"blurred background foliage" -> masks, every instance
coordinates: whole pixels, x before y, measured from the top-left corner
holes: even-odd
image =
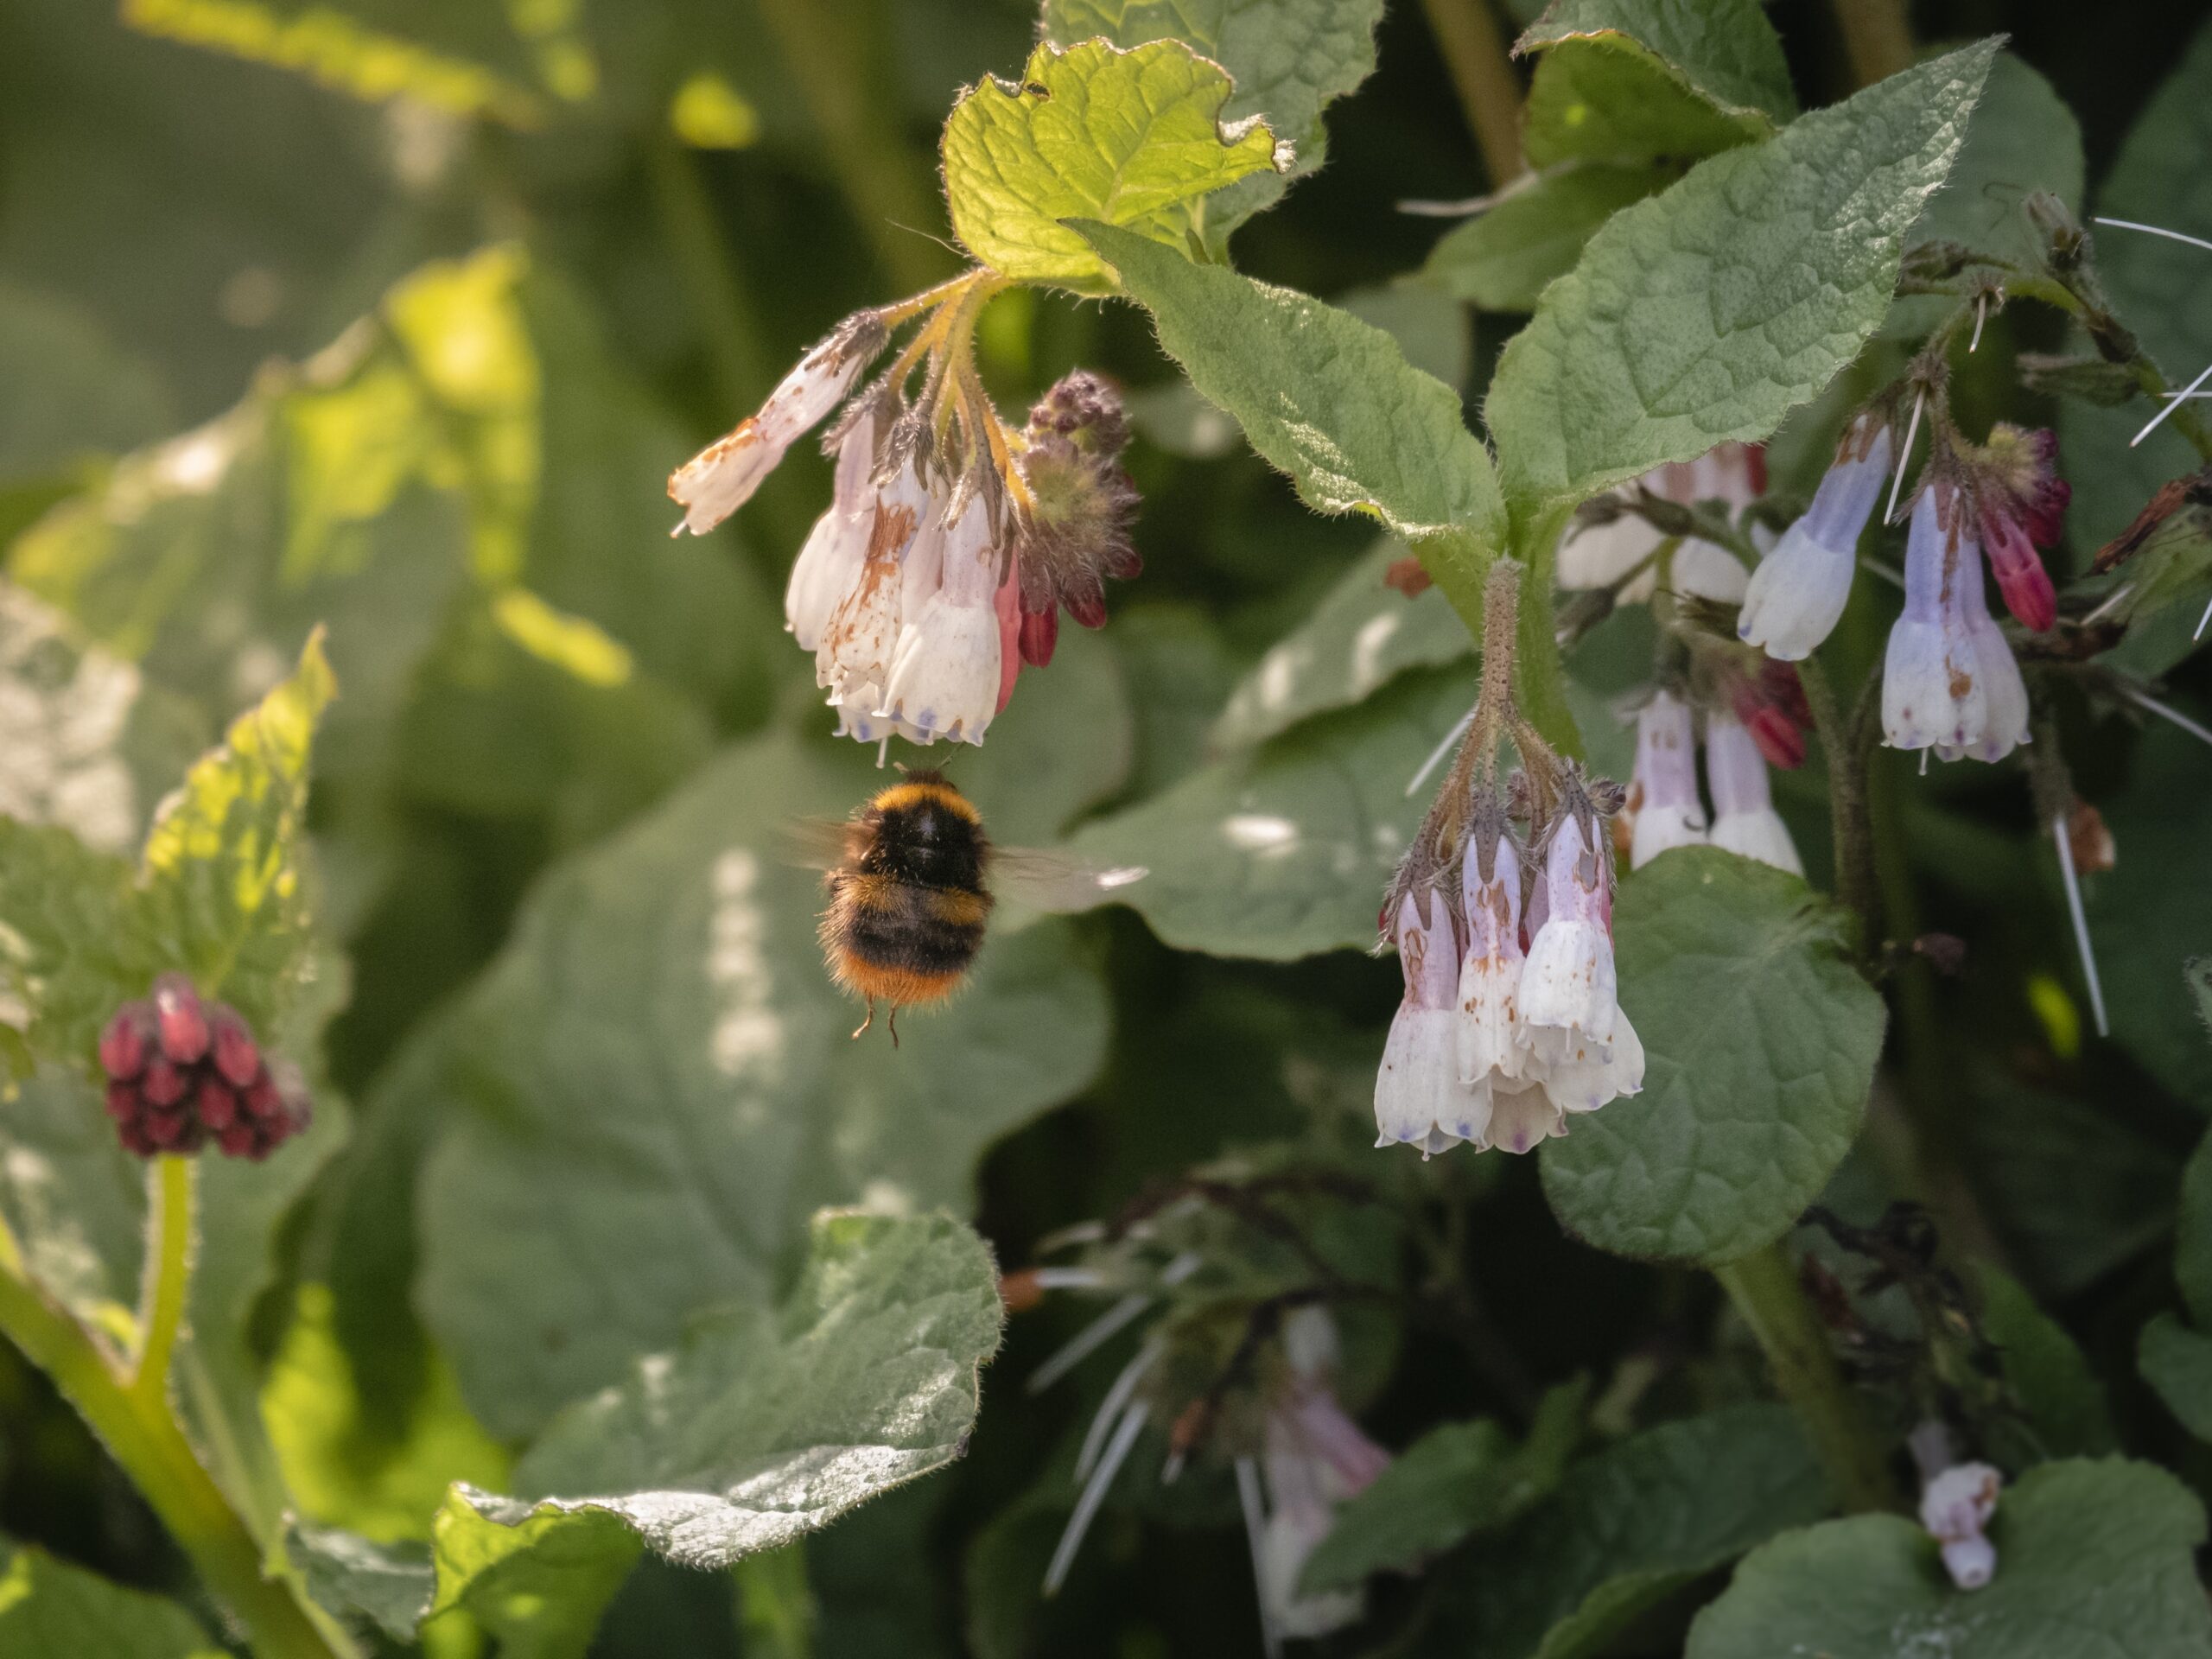
[[[606,1365],[500,1367],[502,1273],[476,1268],[581,1214],[461,1101],[485,1071],[558,1124],[633,1105],[560,1052],[563,1029],[601,1016],[639,1035],[631,1066],[652,1070],[653,860],[677,817],[712,826],[850,805],[875,776],[831,745],[777,598],[829,474],[804,445],[729,530],[671,542],[665,474],[740,416],[836,318],[950,272],[934,136],[958,86],[1019,67],[1035,31],[1024,0],[10,0],[0,11],[0,532],[10,580],[130,671],[120,697],[78,675],[61,692],[104,707],[132,788],[72,827],[112,847],[137,839],[161,789],[325,620],[343,689],[318,753],[315,811],[326,917],[352,959],[352,1000],[327,1033],[330,1080],[359,1112],[355,1137],[281,1236],[283,1272],[257,1316],[275,1433],[297,1497],[376,1536],[416,1534],[454,1475],[496,1486],[518,1440]],[[816,1203],[858,1198],[870,1170],[923,1204],[969,1202],[1004,1262],[1210,1157],[1281,1142],[1330,1160],[1357,1146],[1397,971],[1357,957],[1363,868],[1317,897],[1293,880],[1232,915],[1203,871],[1143,921],[1121,910],[1009,938],[971,1004],[777,1096],[779,1112],[839,1114],[759,1196],[759,1234],[723,1260],[674,1231],[651,1245],[703,1276],[622,1330],[621,1353],[666,1337],[732,1273],[786,1273],[786,1227]],[[1331,627],[1331,589],[1392,556],[1357,524],[1315,518],[1172,373],[1134,309],[1019,289],[996,299],[979,333],[984,373],[1009,410],[1080,364],[1133,388],[1145,575],[1014,704],[963,781],[1008,836],[1049,841],[1095,817],[1102,846],[1173,840],[1233,799],[1306,813],[1353,760],[1395,784],[1466,702],[1472,671],[1449,612],[1424,612],[1370,683],[1316,688],[1288,713],[1237,689],[1293,626]],[[2158,1240],[2212,1087],[2212,1059],[2107,957],[2123,1045],[2084,1038],[2053,874],[2033,852],[2018,781],[1959,769],[1892,799],[1913,858],[1886,880],[1987,966],[1955,981],[1910,980],[1885,1084],[1957,1102],[1958,1147],[2012,1263],[2115,1378],[2131,1378],[2136,1330],[2173,1295]],[[1014,1385],[1078,1319],[1058,1308],[1016,1322],[969,1460],[813,1540],[795,1588],[787,1561],[715,1577],[648,1564],[625,1584],[592,1651],[605,1655],[779,1653],[810,1618],[814,1651],[1159,1654],[1249,1646],[1251,1582],[1223,1485],[1134,1497],[1099,1526],[1094,1570],[1046,1609],[1033,1587],[1066,1510],[1068,1437],[1098,1392],[1029,1402]],[[1478,194],[1490,182],[1421,6],[1399,0],[1383,16],[1376,76],[1329,116],[1328,164],[1237,236],[1241,269],[1351,304],[1478,406],[1510,319],[1408,283],[1443,227],[1395,204]],[[1482,1200],[1460,1262],[1529,1377],[1636,1389],[1640,1358],[1672,1354],[1716,1313],[1708,1281],[1600,1255],[1560,1236],[1529,1161],[1446,1160],[1427,1196]],[[126,1484],[33,1371],[0,1354],[0,1527],[128,1584],[182,1591],[181,1566]],[[1930,0],[1915,18],[1924,41],[2003,31],[2076,115],[2093,195],[2201,15],[2184,0],[2097,10],[2060,0]],[[2075,743],[2082,792],[2106,804],[2122,862],[2097,898],[2101,924],[2150,928],[2202,841],[2161,806],[2162,791],[2210,797],[2202,751],[2164,731],[2144,743]],[[1367,1420],[1382,1440],[1498,1406],[1503,1387],[1416,1329]],[[1643,657],[1626,613],[1578,665],[1585,735],[1617,772],[1626,754],[1603,709]],[[1850,89],[1829,10],[1790,0],[1770,8],[1808,105]],[[2082,556],[2175,467],[2124,489],[2077,476]],[[788,1013],[794,1050],[842,1043],[834,998],[803,987]],[[1816,781],[1789,779],[1782,805],[1816,866],[1826,830]],[[982,1108],[963,1109],[961,1040],[1007,1056]],[[804,914],[776,931],[777,971],[814,984]],[[2202,1478],[2202,1455],[2146,1405],[2145,1434]],[[1784,484],[1808,485],[1821,445],[1774,448]],[[529,964],[564,950],[584,964],[548,986]],[[3,620],[33,645],[58,626],[35,608]],[[2060,342],[2027,316],[2011,348]],[[591,963],[601,926],[632,931]],[[1411,1168],[1360,1166],[1394,1190]]]

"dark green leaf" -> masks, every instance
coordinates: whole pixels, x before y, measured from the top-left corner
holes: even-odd
[[[1724,114],[1772,130],[1796,116],[1796,105],[1780,41],[1758,0],[1553,0],[1540,19],[1523,34],[1515,46],[1516,54],[1551,50],[1570,44],[1609,49],[1659,69]]]
[[[1621,883],[1614,916],[1622,1010],[1632,1021],[1648,1054],[1643,1092],[1575,1121],[1566,1139],[1548,1143],[1542,1155],[1545,1190],[1563,1224],[1592,1243],[1623,1254],[1723,1263],[1782,1236],[1819,1193],[1857,1135],[1885,1023],[1883,1004],[1853,968],[1845,951],[1846,918],[1793,876],[1715,849],[1688,849],[1664,855]]]

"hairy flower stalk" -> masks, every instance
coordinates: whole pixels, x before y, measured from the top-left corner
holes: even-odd
[[[1611,841],[1603,822],[1620,804],[1618,786],[1592,782],[1555,754],[1513,705],[1511,689],[1519,567],[1501,561],[1485,588],[1484,683],[1458,757],[1387,893],[1382,920],[1387,941],[1398,948],[1407,989],[1376,1076],[1377,1146],[1414,1145],[1427,1157],[1459,1143],[1520,1153],[1565,1130],[1565,1117],[1642,1089],[1642,1045],[1618,1003],[1611,926],[1612,877]],[[1510,735],[1522,765],[1506,789],[1497,780],[1498,748]],[[1523,869],[1524,836],[1534,868]]]
[[[1833,631],[1848,600],[1860,536],[1880,494],[1891,457],[1887,419],[1871,414],[1862,415],[1847,430],[1808,510],[1789,529],[1750,577],[1738,625],[1738,638],[1782,661],[1804,659]]]
[[[845,404],[824,444],[836,459],[833,498],[795,558],[785,594],[786,626],[802,647],[816,653],[817,681],[844,736],[880,745],[894,734],[923,747],[942,740],[978,744],[1010,696],[1020,668],[1050,662],[1062,609],[1086,627],[1105,623],[1105,578],[1135,576],[1141,564],[1128,536],[1137,499],[1119,462],[1129,433],[1117,391],[1101,378],[1077,371],[1048,391],[1021,429],[1007,428],[985,394],[972,358],[975,321],[1001,280],[980,270],[910,300],[851,317],[804,357],[754,415],[672,475],[669,492],[687,510],[677,530],[704,534],[743,504],[800,435]],[[885,376],[855,394],[861,373],[907,323],[917,328]]]

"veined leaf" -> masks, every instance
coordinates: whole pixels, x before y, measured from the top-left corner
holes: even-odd
[[[2202,1504],[2177,1479],[2152,1465],[2116,1459],[2046,1463],[2004,1491],[1990,1531],[1999,1555],[1993,1580],[1972,1592],[1955,1589],[1937,1560],[1937,1542],[1914,1521],[1891,1515],[1853,1516],[1784,1535],[1745,1557],[1727,1592],[1700,1614],[1690,1632],[1687,1659],[1761,1659],[1803,1649],[1838,1659],[1887,1659],[1917,1652],[1941,1653],[1951,1659],[2079,1659],[2087,1653],[2126,1654],[2130,1659],[2199,1659],[2212,1649],[2212,1619],[2191,1559],[2207,1531]]]
[[[1544,1188],[1562,1225],[1600,1247],[1625,1255],[1726,1263],[1781,1236],[1820,1192],[1857,1135],[1885,1023],[1883,1004],[1845,957],[1843,916],[1795,877],[1717,849],[1688,848],[1665,854],[1621,883],[1615,914],[1621,1009],[1632,1021],[1648,1055],[1643,1092],[1573,1121],[1566,1138],[1547,1143],[1542,1154]]]
[[[1382,11],[1382,0],[1045,0],[1041,23],[1046,39],[1065,48],[1096,36],[1128,49],[1159,39],[1179,39],[1228,72],[1235,88],[1221,113],[1227,122],[1262,116],[1273,131],[1295,144],[1296,156],[1287,173],[1255,174],[1210,198],[1205,205],[1204,236],[1217,251],[1238,223],[1275,201],[1289,181],[1319,167],[1325,140],[1321,112],[1329,102],[1354,90],[1376,67],[1374,34]]]
[[[1083,236],[1061,222],[1076,218],[1127,226],[1133,236],[1183,247],[1204,232],[1199,198],[1255,172],[1288,168],[1290,150],[1257,118],[1224,126],[1220,114],[1232,88],[1227,73],[1178,40],[1158,40],[1126,52],[1102,41],[1063,49],[1040,44],[1017,84],[986,77],[957,103],[944,130],[943,161],[953,227],[963,244],[983,264],[1016,280],[1056,283],[1085,293],[1111,293],[1113,278]]]
[[[1745,124],[1754,136],[1766,136],[1796,117],[1797,110],[1780,41],[1758,0],[1554,0],[1516,42],[1516,54],[1557,54],[1564,48],[1607,50],[1656,70],[1723,115]]]
[[[1499,445],[1502,477],[1518,512],[1549,502],[1576,501],[1664,461],[1692,459],[1723,440],[1764,438],[1788,409],[1813,397],[1856,353],[1888,309],[1905,234],[1949,171],[1996,47],[1986,41],[1891,77],[1839,105],[1801,118],[1772,142],[1708,158],[1669,190],[1615,215],[1592,239],[1576,269],[1548,288],[1531,322],[1506,348],[1485,412]]]

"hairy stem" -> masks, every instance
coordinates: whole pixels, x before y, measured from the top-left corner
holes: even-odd
[[[190,1277],[196,1166],[190,1158],[167,1154],[156,1159],[148,1172],[149,1216],[147,1251],[138,1322],[142,1342],[129,1385],[131,1394],[148,1408],[167,1412],[170,1365],[183,1323]]]
[[[1900,1501],[1881,1445],[1842,1375],[1811,1305],[1805,1295],[1785,1245],[1778,1241],[1746,1257],[1714,1269],[1715,1275],[1756,1337],[1770,1362],[1778,1389],[1800,1418],[1824,1468],[1847,1511],[1863,1512],[1897,1509]]]
[[[760,0],[759,10],[779,45],[820,134],[828,161],[885,270],[900,289],[920,289],[946,275],[951,258],[931,234],[942,219],[941,200],[931,172],[899,130],[890,66],[881,45],[891,37],[890,21],[879,0]]]
[[[2008,277],[2006,286],[2016,293],[2039,300],[2064,312],[2082,324],[2104,360],[2124,366],[2152,407],[2164,408],[2176,387],[2129,328],[2113,312],[2102,285],[2085,252],[2061,279],[2030,275]],[[2169,416],[2165,423],[2179,430],[2204,461],[2212,461],[2212,430],[2198,410],[2185,402]]]
[[[161,1393],[149,1393],[125,1380],[109,1355],[80,1324],[49,1301],[21,1274],[20,1259],[11,1239],[0,1243],[0,1331],[49,1376],[140,1491],[219,1602],[242,1622],[257,1659],[345,1659],[345,1650],[326,1637],[285,1585],[264,1576],[258,1545],[194,1452]],[[189,1216],[189,1184],[180,1208]]]
[[[1526,170],[1520,137],[1522,97],[1503,37],[1489,0],[1423,0],[1425,12],[1470,129],[1480,150],[1492,188],[1501,187]]]
[[[1832,686],[1818,659],[1809,656],[1797,664],[1799,678],[1810,709],[1827,769],[1836,896],[1859,921],[1861,956],[1870,957],[1880,946],[1872,836],[1866,791],[1866,768],[1856,737],[1841,714]]]
[[[1906,0],[1834,0],[1834,8],[1856,86],[1866,87],[1910,67],[1913,58],[1913,41],[1906,11]]]

